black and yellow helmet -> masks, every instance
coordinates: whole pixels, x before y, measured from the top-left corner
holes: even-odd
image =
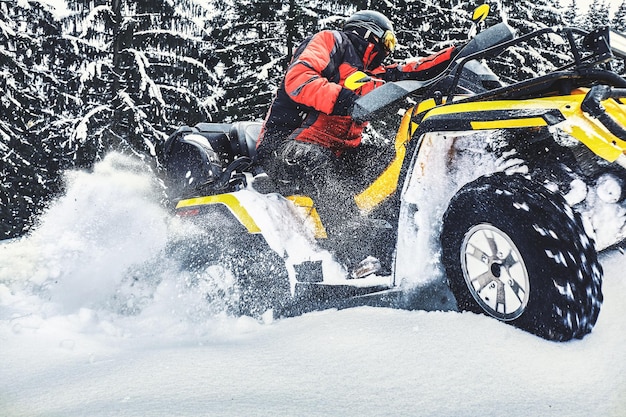
[[[392,22],[386,16],[379,12],[371,10],[362,10],[355,13],[347,19],[344,25],[343,30],[347,32],[355,32],[367,40],[373,43],[379,43],[387,53],[391,53],[396,48],[397,42]]]

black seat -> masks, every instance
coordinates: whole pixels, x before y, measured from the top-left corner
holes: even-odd
[[[230,130],[231,142],[234,153],[249,157],[254,160],[256,156],[256,145],[257,139],[261,131],[262,126],[262,122],[253,122],[248,121],[244,122],[234,122]]]

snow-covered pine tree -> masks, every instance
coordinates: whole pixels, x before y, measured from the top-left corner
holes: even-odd
[[[616,11],[611,22],[611,28],[616,31],[621,33],[626,37],[626,0],[624,0],[620,5]],[[612,69],[623,75],[626,70],[625,60],[618,57],[612,64]]]
[[[598,27],[605,26],[609,25],[610,21],[609,16],[609,9],[607,3],[603,0],[591,2],[591,3],[583,19],[581,24],[585,29],[590,30]]]
[[[600,13],[602,20],[603,24],[602,22],[601,26],[605,26],[610,25],[610,7],[609,9],[610,4],[608,0],[607,1],[603,1],[600,5]]]
[[[165,1],[161,2],[116,0],[66,0],[70,12],[64,16],[56,16],[46,2],[9,0],[0,0],[0,71],[4,74],[0,79],[0,148],[4,154],[0,168],[0,205],[2,212],[1,238],[19,235],[27,229],[29,220],[59,187],[59,171],[69,167],[91,167],[93,162],[111,149],[123,150],[143,157],[157,153],[156,144],[181,124],[192,124],[209,119],[220,93],[213,67],[216,61],[206,24],[215,11],[210,4],[197,0]]]
[[[498,64],[494,66],[498,74],[514,80],[522,80],[536,77],[554,69],[563,61],[563,45],[552,36],[545,35],[508,49],[498,60]],[[516,31],[519,36],[541,29],[560,26],[564,24],[561,9],[550,0],[501,0],[501,15]]]
[[[222,75],[219,84],[225,94],[219,103],[217,119],[222,121],[250,120],[263,118],[269,106],[287,57],[286,44],[286,23],[288,19],[288,5],[278,0],[257,0],[245,2],[216,2],[214,6],[220,10],[211,22],[211,37],[218,48],[214,51],[218,57]]]
[[[379,4],[377,2],[358,0],[336,0],[321,2],[314,0],[289,0],[289,21],[293,23],[287,25],[287,32],[288,40],[287,45],[289,59],[293,51],[304,38],[321,30],[336,30],[341,29],[346,19],[358,10],[373,9],[377,10],[383,13],[395,22],[394,16],[398,14],[389,11],[399,9],[398,3],[404,4],[406,0],[395,0],[389,1]]]
[[[617,31],[626,34],[626,0],[623,0],[612,19],[611,23],[611,27]]]
[[[286,31],[287,37],[286,41],[287,53],[287,61],[291,59],[294,50],[304,39],[320,30],[327,29],[339,29],[347,16],[357,9],[349,4],[346,5],[333,2],[321,2],[313,0],[289,0],[288,18],[287,22]]]
[[[207,120],[219,94],[214,69],[215,61],[211,53],[212,48],[204,24],[212,10],[209,5],[203,5],[193,0],[184,0],[174,3],[167,1],[96,0],[89,2],[70,0],[67,5],[76,12],[65,20],[66,27],[77,42],[90,49],[79,69],[78,93],[86,109],[69,139],[87,151],[81,159],[89,161],[112,149],[128,150],[140,156],[155,155],[159,141],[165,138],[177,125],[194,123]]]
[[[61,36],[60,26],[47,6],[38,2],[24,3],[13,0],[2,0],[0,4],[0,123],[0,203],[0,239],[18,236],[27,230],[35,214],[40,211],[53,193],[57,191],[57,177],[59,169],[63,166],[62,150],[55,141],[45,135],[47,128],[60,124],[60,115],[64,108],[65,94],[61,91],[64,83],[49,70],[54,63]]]
[[[448,46],[463,44],[467,39],[468,31],[471,25],[471,18],[474,5],[466,0],[445,0],[439,1],[431,0],[427,1],[419,0],[396,0],[394,8],[389,11],[396,25],[399,44],[399,48],[395,59],[409,59],[434,53]]]
[[[570,0],[564,5],[563,18],[564,24],[568,26],[578,26],[580,22],[579,23],[580,18],[578,5],[577,0]]]

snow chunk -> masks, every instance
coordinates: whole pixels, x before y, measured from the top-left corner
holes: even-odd
[[[520,202],[514,202],[513,205],[515,209],[522,210],[528,212],[530,211],[530,209],[527,203],[525,202],[518,203]]]
[[[570,184],[570,190],[564,197],[567,203],[571,206],[578,204],[585,200],[586,196],[587,196],[588,190],[587,186],[585,182],[579,179],[574,179]]]
[[[533,225],[533,229],[538,232],[541,236],[549,236],[553,238],[555,240],[559,240],[559,238],[557,234],[552,230],[547,229],[539,226],[540,225],[534,224]]]
[[[551,249],[546,249],[545,252],[547,256],[555,261],[555,263],[560,264],[566,267],[568,266],[565,257],[562,252],[558,252],[556,253],[550,250]]]

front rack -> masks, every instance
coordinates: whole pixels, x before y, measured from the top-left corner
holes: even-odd
[[[463,57],[445,78],[452,81],[442,95],[447,97],[447,103],[451,103],[460,81],[464,67],[469,61],[485,58],[492,58],[500,54],[510,47],[547,34],[555,34],[567,42],[574,60],[543,76],[518,82],[467,98],[468,101],[481,100],[498,97],[518,97],[525,92],[531,91],[536,92],[539,87],[549,88],[554,85],[556,81],[565,80],[588,79],[608,83],[620,87],[626,87],[626,81],[618,75],[606,69],[598,69],[598,67],[614,58],[609,41],[610,28],[604,27],[588,32],[578,28],[567,27],[561,29],[547,28],[541,29],[501,43]],[[581,44],[577,43],[575,35],[583,36]]]

